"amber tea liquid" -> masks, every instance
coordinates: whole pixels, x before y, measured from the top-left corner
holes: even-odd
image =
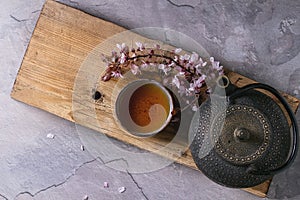
[[[164,124],[168,117],[170,110],[169,100],[168,97],[162,89],[158,86],[154,84],[145,84],[135,90],[131,97],[129,101],[129,112],[131,117],[134,122],[144,130],[146,129],[147,131],[156,130]]]

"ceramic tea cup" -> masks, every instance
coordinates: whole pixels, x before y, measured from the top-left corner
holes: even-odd
[[[115,107],[115,115],[119,124],[127,131],[132,134],[136,136],[143,137],[147,137],[152,136],[158,133],[164,129],[169,123],[172,117],[173,105],[172,97],[167,89],[162,85],[154,80],[142,79],[131,82],[122,89],[117,97]]]

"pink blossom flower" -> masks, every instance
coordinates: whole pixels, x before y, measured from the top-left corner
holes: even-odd
[[[184,61],[185,60],[189,60],[190,59],[190,55],[186,54],[185,55],[181,55],[180,58],[180,60]]]
[[[123,44],[116,44],[117,47],[121,52],[125,47],[126,46],[125,43],[121,43]]]
[[[198,106],[197,105],[193,105],[192,108],[192,109],[195,113],[198,109]]]
[[[171,63],[167,65],[170,69],[171,68],[176,66],[176,63],[172,62]]]
[[[141,66],[141,69],[145,70],[150,67],[149,66],[147,63],[143,63]]]
[[[195,64],[195,69],[197,74],[202,74],[202,65],[201,64],[197,64],[196,66]]]
[[[164,78],[166,79],[163,79],[163,85],[169,85],[170,80],[168,78]]]
[[[177,62],[178,60],[178,56],[174,56],[174,61]]]
[[[126,62],[127,58],[125,54],[123,53],[121,54],[120,63],[123,64]]]
[[[113,71],[111,75],[112,77],[117,78],[123,78],[123,74],[122,76],[121,72],[117,71]]]
[[[134,64],[131,64],[130,69],[131,67],[131,72],[135,75],[139,73],[141,74],[141,72],[138,66]]]
[[[159,44],[155,44],[154,47],[156,49],[160,49],[161,48]]]
[[[116,51],[112,51],[111,62],[113,63],[117,62],[118,59],[118,55]]]
[[[194,62],[198,61],[199,57],[199,55],[194,52],[193,52],[191,56],[190,55],[189,63],[196,63]]]
[[[183,50],[180,48],[176,48],[174,51],[174,53],[178,54]]]
[[[222,65],[222,70],[219,71],[219,76],[224,75],[223,67]]]
[[[180,86],[178,89],[178,92],[180,96],[184,96],[183,95],[187,96],[188,91],[187,90],[184,86]]]
[[[214,57],[212,57],[211,56],[210,61],[212,65],[212,68],[218,71],[219,71],[223,69],[223,66],[218,65],[221,63],[214,60]]]
[[[207,94],[210,94],[212,92],[212,88],[208,88],[206,91]]]
[[[195,82],[203,83],[205,80],[207,76],[203,74],[203,76],[202,74],[200,78],[197,78],[199,79]]]
[[[191,84],[190,82],[190,86],[188,90],[192,92],[198,93],[199,92],[201,87],[202,87],[204,82],[205,82],[206,76],[206,75],[201,75],[199,78],[195,79],[194,80]]]
[[[118,44],[117,43],[117,47],[120,51],[120,53],[123,53],[128,54],[129,52],[129,47],[124,43],[120,44],[122,45]]]
[[[175,75],[173,79],[172,80],[172,84],[174,84],[179,90],[180,88],[180,82],[177,76]]]
[[[158,69],[161,69],[165,74],[165,75],[169,74],[167,73],[171,71],[171,66],[163,64],[159,64],[158,67]]]
[[[141,50],[141,51],[145,49],[145,48],[144,44],[140,42],[137,42],[135,43],[139,50]]]
[[[194,83],[190,83],[190,86],[188,90],[192,92],[195,91],[196,86],[195,85]]]

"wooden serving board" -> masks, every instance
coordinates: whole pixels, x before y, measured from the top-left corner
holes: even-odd
[[[125,142],[174,160],[177,162],[197,170],[190,152],[186,148],[184,152],[178,152],[183,146],[179,143],[175,143],[167,148],[163,148],[170,142],[170,133],[154,137],[144,139],[131,136],[121,129],[115,121],[113,114],[113,107],[114,96],[112,91],[117,82],[113,80],[106,82],[99,82],[95,85],[92,80],[96,80],[104,69],[106,65],[99,64],[100,58],[100,53],[105,53],[110,52],[116,43],[103,45],[98,45],[104,43],[110,37],[127,30],[119,26],[92,16],[80,11],[53,1],[49,0],[45,4],[33,34],[11,93],[12,98],[54,114],[63,118],[98,131],[107,135]],[[231,81],[238,86],[242,86],[254,82],[254,81],[233,72],[226,72]],[[255,187],[243,189],[261,197],[265,197],[271,180]],[[283,93],[295,113],[299,105],[299,100]],[[103,95],[102,100],[96,101],[91,98],[95,90],[99,90]],[[141,40],[148,40],[135,34],[135,37]]]

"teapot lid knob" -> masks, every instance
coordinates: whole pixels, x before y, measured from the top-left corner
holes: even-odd
[[[247,129],[243,128],[236,128],[234,131],[234,137],[237,142],[245,142],[249,140],[250,138],[250,133]]]

